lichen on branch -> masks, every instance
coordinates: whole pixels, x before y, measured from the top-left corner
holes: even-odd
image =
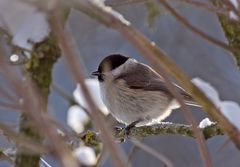
[[[162,122],[162,123],[146,126],[135,127],[131,128],[128,135],[127,136],[124,130],[125,129],[117,129],[114,131],[114,135],[115,139],[119,141],[123,141],[128,138],[135,138],[139,139],[151,136],[160,135],[179,135],[181,136],[195,138],[191,125],[178,124],[167,122]],[[224,135],[223,131],[220,128],[217,124],[212,124],[212,125],[202,128],[201,129],[206,140],[219,135]],[[98,136],[99,134],[93,131],[88,131],[82,135],[81,138],[84,143],[89,146],[94,146],[94,147],[100,143],[100,140]]]

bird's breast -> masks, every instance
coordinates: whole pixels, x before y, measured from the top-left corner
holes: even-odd
[[[129,124],[141,118],[146,118],[150,119],[157,118],[163,114],[168,107],[170,103],[171,99],[163,92],[155,91],[145,91],[141,89],[131,89],[126,86],[124,82],[119,81],[118,83],[108,85],[104,84],[100,85],[101,89],[102,97],[103,101],[114,117],[120,122],[127,124]]]

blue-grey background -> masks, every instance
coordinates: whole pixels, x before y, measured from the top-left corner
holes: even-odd
[[[240,90],[239,82],[240,76],[233,58],[230,53],[202,39],[187,29],[177,21],[171,15],[161,8],[160,10],[161,14],[157,18],[152,28],[147,27],[147,9],[144,3],[120,6],[115,8],[140,31],[157,44],[161,48],[191,77],[200,77],[209,82],[218,89],[222,99],[234,100],[240,103]],[[84,71],[86,76],[97,68],[99,61],[110,53],[120,52],[133,57],[140,61],[147,63],[132,46],[115,31],[104,26],[93,20],[84,14],[73,10],[69,18],[69,26],[76,45],[79,50],[79,62],[83,63],[85,67]],[[164,135],[145,138],[143,142],[156,149],[171,160],[176,167],[201,167],[203,164],[197,146],[196,141],[190,138],[173,135]],[[214,14],[195,8],[191,6],[177,5],[178,11],[200,29],[219,40],[226,41],[225,37],[217,18]],[[228,137],[224,136],[218,136],[206,141],[214,166],[223,167],[237,167],[240,163],[240,156],[239,152],[231,142],[223,146]],[[76,85],[62,57],[54,67],[53,75],[54,83],[58,84],[62,89],[71,94]],[[66,112],[68,107],[68,103],[54,92],[52,92],[50,98],[50,103],[55,111],[51,114],[64,124],[66,124]],[[133,158],[133,167],[160,167],[164,165],[153,157],[142,151],[138,150]],[[16,122],[17,117],[15,113],[5,110],[0,110],[0,119],[6,122]],[[176,110],[166,121],[181,123],[185,122],[183,117],[180,111]],[[191,109],[198,122],[207,116],[201,109],[192,107]],[[122,145],[128,154],[131,144],[127,142]],[[58,166],[53,159],[47,159],[53,167]],[[10,166],[4,162],[0,162],[0,167]],[[108,160],[103,166],[111,166]]]

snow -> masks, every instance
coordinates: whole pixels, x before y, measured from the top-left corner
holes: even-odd
[[[96,155],[94,151],[91,147],[83,146],[78,147],[75,151],[74,149],[74,156],[79,160],[81,164],[88,166],[92,166],[95,165],[97,160]]]
[[[10,56],[10,61],[14,63],[18,62],[19,60],[19,56],[15,54],[14,54]]]
[[[219,108],[219,109],[226,118],[235,126],[240,130],[240,108],[239,104],[233,101],[231,101],[221,100],[217,91],[213,86],[200,78],[195,78],[191,80],[198,88],[202,90],[207,97],[215,104],[215,106]]]
[[[131,23],[127,20],[118,12],[114,10],[110,7],[105,5],[104,2],[104,0],[90,0],[90,2],[91,2],[95,5],[103,10],[103,11],[108,13],[112,16],[119,20],[119,21],[127,26],[130,26]]]
[[[13,39],[13,44],[31,50],[34,43],[37,43],[43,41],[48,35],[50,31],[50,28],[47,21],[47,16],[43,13],[35,11],[35,12],[30,15],[27,17],[25,19],[22,24],[22,25],[14,36]]]
[[[77,105],[70,107],[67,113],[67,123],[75,132],[80,133],[84,131],[84,127],[89,121],[89,117],[86,113],[81,107],[83,107],[87,109],[89,109],[89,108],[84,97],[83,91],[79,85],[77,85],[77,86],[73,93],[74,98],[80,106]],[[103,113],[104,115],[108,115],[109,113],[108,109],[106,107],[103,102],[101,98],[99,84],[97,80],[95,79],[87,79],[86,78],[85,83],[95,103],[98,107]]]
[[[238,1],[239,0],[230,0],[230,1],[237,10],[239,6]]]
[[[230,122],[232,122],[240,131],[240,108],[239,104],[236,103],[232,101],[223,101],[220,106],[220,109],[221,111]]]
[[[60,129],[56,129],[57,134],[63,137],[65,136],[65,133]]]
[[[237,21],[239,20],[239,18],[235,13],[234,11],[230,11],[229,14],[230,19]]]
[[[100,92],[99,84],[97,80],[98,79],[87,79],[86,78],[85,83],[96,105],[100,108],[104,115],[108,115],[109,113],[109,112],[102,100]],[[77,85],[77,88],[74,90],[73,95],[76,101],[82,106],[88,109],[90,108],[88,107],[84,97],[83,92],[80,87],[81,86]]]
[[[208,118],[206,118],[202,120],[199,124],[199,128],[203,128],[202,129],[215,124],[216,123],[209,120],[211,119]]]
[[[84,127],[86,123],[87,124],[89,120],[89,118],[85,111],[80,107],[76,105],[75,106],[71,106],[68,110],[67,115],[67,123],[76,133],[80,133],[84,131]]]
[[[199,78],[195,78],[193,79],[192,80],[192,81],[199,89],[203,91],[206,96],[207,96],[217,107],[220,103],[219,95],[216,89],[210,84]]]
[[[36,7],[29,5],[31,4],[20,2],[22,1],[14,0],[0,0],[0,26],[6,30],[13,36],[13,41],[12,39],[13,44],[26,49],[31,50],[32,48],[33,43],[40,42],[46,37],[47,37],[50,31],[50,28],[47,19],[46,15],[38,10]]]

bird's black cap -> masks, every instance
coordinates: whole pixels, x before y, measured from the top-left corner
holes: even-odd
[[[98,78],[100,81],[103,80],[102,73],[107,71],[111,71],[111,70],[115,69],[126,62],[129,58],[129,57],[124,56],[120,54],[112,54],[104,58],[101,62],[98,67],[98,70],[92,73],[92,75],[98,76]]]
[[[120,54],[112,54],[108,56],[103,59],[99,65],[98,70],[98,72],[102,73],[103,72],[106,70],[109,70],[110,71],[118,67],[126,62],[129,58],[129,57],[124,56]]]

